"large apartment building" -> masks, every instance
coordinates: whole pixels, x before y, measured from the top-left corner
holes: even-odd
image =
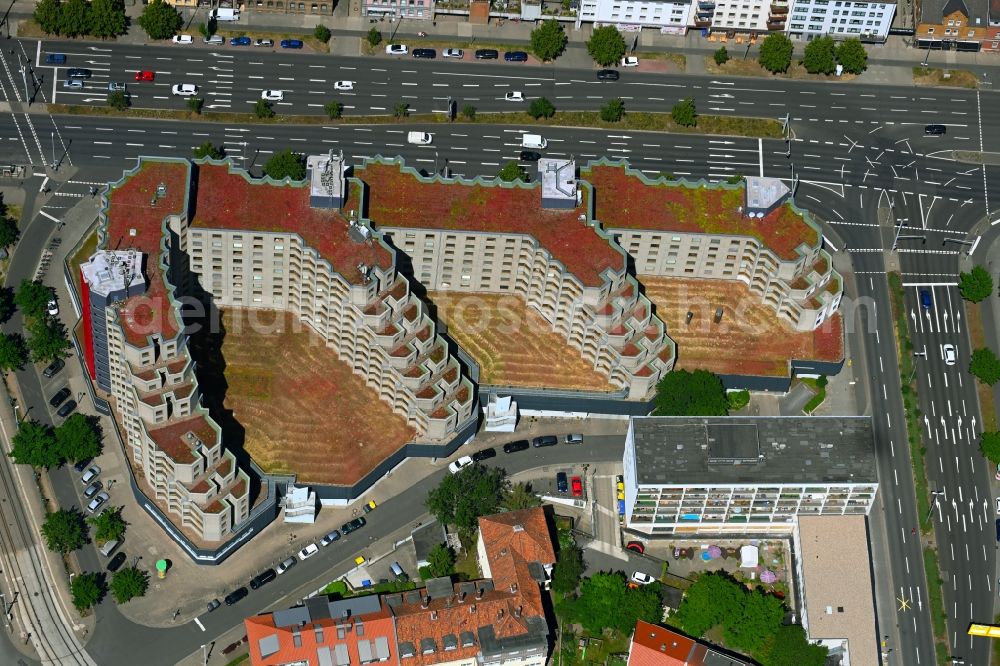
[[[883,2],[860,2],[852,0],[792,0],[789,18],[786,27],[788,33],[793,36],[806,37],[829,35],[837,39],[855,37],[868,41],[884,41],[895,16],[896,4]]]

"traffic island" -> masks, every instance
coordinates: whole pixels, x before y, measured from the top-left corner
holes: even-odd
[[[974,73],[966,70],[956,69],[944,69],[916,66],[912,68],[913,76],[913,83],[918,86],[930,86],[975,89],[979,87],[978,79]]]

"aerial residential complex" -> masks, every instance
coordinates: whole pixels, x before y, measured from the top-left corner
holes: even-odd
[[[868,515],[878,488],[873,434],[870,417],[731,417],[725,418],[637,417],[630,420],[623,457],[627,528],[654,535],[712,533],[791,533],[799,515]]]

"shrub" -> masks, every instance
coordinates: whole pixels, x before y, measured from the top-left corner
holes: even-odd
[[[316,39],[322,43],[326,43],[330,40],[332,35],[330,30],[327,26],[320,24],[315,27],[313,35],[315,39]]]
[[[713,57],[716,64],[721,66],[727,62],[730,58],[727,50],[724,45],[714,52]]]
[[[555,113],[555,108],[553,105],[547,98],[539,97],[531,102],[529,106],[528,113],[531,117],[535,119],[552,117]]]

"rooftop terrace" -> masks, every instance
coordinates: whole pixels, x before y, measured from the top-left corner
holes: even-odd
[[[491,185],[459,178],[449,182],[419,176],[414,170],[395,163],[368,162],[356,172],[357,177],[369,186],[367,216],[376,226],[455,230],[503,234],[524,234],[534,238],[586,286],[599,286],[603,281],[601,275],[606,270],[621,271],[625,264],[624,255],[578,216],[586,214],[588,191],[582,190],[583,202],[575,208],[558,210],[542,208],[538,183],[529,186]]]
[[[241,171],[231,172],[227,166],[196,164],[198,183],[196,204],[192,223],[192,227],[298,234],[351,283],[360,284],[362,280],[357,268],[358,263],[389,268],[392,263],[391,252],[376,240],[361,244],[348,237],[349,223],[340,210],[311,208],[309,204],[310,190],[308,182],[278,185],[262,181],[250,181]],[[344,214],[357,209],[360,189],[356,182],[349,185]]]
[[[173,422],[163,427],[149,431],[149,435],[156,445],[162,451],[178,464],[189,464],[195,461],[195,448],[198,440],[206,447],[211,447],[216,444],[217,434],[212,421],[204,415],[197,415],[190,418]],[[194,437],[188,438],[187,433],[193,433]]]
[[[786,203],[761,219],[751,219],[737,212],[744,203],[743,185],[729,187],[646,181],[638,173],[617,165],[597,164],[581,171],[581,179],[591,183],[595,191],[595,218],[607,229],[625,228],[745,236],[755,238],[783,259],[796,259],[795,249],[802,243],[816,245],[819,241],[819,233]]]

